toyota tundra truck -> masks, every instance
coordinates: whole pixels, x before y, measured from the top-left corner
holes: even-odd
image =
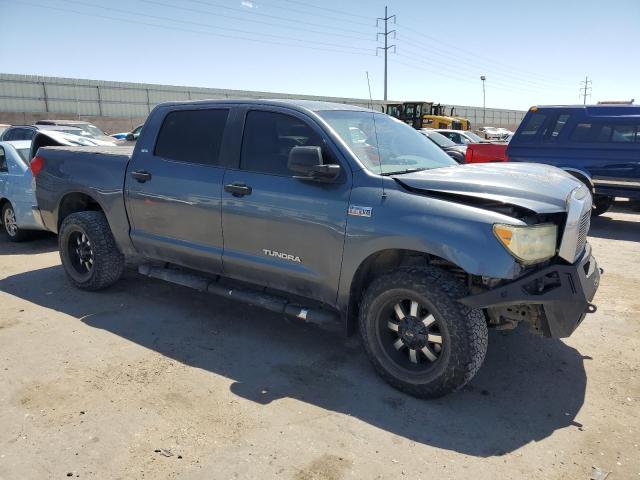
[[[57,233],[62,264],[70,283],[83,290],[105,289],[121,278],[126,260],[137,266],[140,274],[243,302],[308,322],[342,321],[348,335],[359,331],[363,346],[376,370],[390,384],[407,393],[424,398],[439,397],[464,386],[480,368],[488,346],[488,327],[508,330],[525,323],[533,333],[552,338],[568,337],[594,307],[592,302],[601,274],[587,242],[592,198],[587,187],[566,172],[550,166],[527,164],[493,164],[459,165],[416,130],[389,116],[359,107],[311,101],[226,100],[160,104],[151,112],[135,147],[42,147],[31,162],[38,207],[36,212],[46,229]]]

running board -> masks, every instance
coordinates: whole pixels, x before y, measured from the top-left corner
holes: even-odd
[[[139,266],[138,270],[140,274],[198,290],[198,291],[211,293],[219,296],[241,301],[250,305],[260,307],[273,312],[290,316],[309,323],[323,323],[336,322],[340,319],[337,314],[323,309],[297,306],[290,303],[288,299],[263,292],[246,288],[238,288],[225,285],[220,282],[220,277],[212,279],[185,271],[143,264]]]

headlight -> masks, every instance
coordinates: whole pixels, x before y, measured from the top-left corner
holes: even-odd
[[[514,257],[523,263],[528,264],[540,262],[550,258],[554,256],[556,252],[557,238],[557,226],[553,224],[544,224],[529,226],[521,226],[505,224],[496,224],[492,227],[497,238]]]

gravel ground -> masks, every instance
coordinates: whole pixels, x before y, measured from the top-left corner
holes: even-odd
[[[640,215],[621,206],[593,222],[590,241],[605,273],[595,301],[599,307],[570,338],[562,341],[539,339],[522,332],[491,332],[488,357],[477,377],[463,391],[435,401],[422,401],[406,396],[383,383],[372,370],[355,338],[346,339],[337,331],[301,324],[269,313],[127,272],[122,281],[107,291],[92,294],[75,290],[65,281],[53,237],[47,236],[19,245],[0,240],[0,480],[80,477],[94,479],[172,478],[191,479],[269,478],[302,479],[494,478],[589,479],[594,465],[610,473],[608,480],[640,478]]]

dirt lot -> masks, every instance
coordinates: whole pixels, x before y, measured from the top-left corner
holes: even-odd
[[[354,338],[346,340],[339,332],[322,329],[159,281],[144,279],[131,270],[114,288],[98,294],[75,290],[65,282],[53,236],[22,244],[11,244],[0,237],[0,476],[1,480],[79,477],[101,479],[175,478],[188,479],[271,478],[311,479],[488,478],[590,479],[593,465],[610,472],[609,480],[640,478],[640,215],[620,208],[594,221],[590,241],[605,273],[596,300],[599,310],[588,318],[571,338],[561,341],[537,339],[524,332],[491,332],[487,363],[465,390],[437,401],[420,401],[395,391],[376,376]]]

